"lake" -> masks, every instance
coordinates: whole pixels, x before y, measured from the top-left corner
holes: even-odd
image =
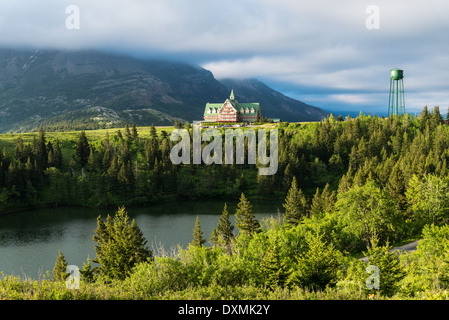
[[[60,249],[62,251],[69,265],[76,265],[81,269],[88,257],[92,259],[96,257],[92,238],[97,225],[96,219],[100,214],[104,220],[107,214],[113,214],[114,210],[60,207],[55,208],[36,209],[5,214],[0,216],[0,270],[6,275],[26,276],[35,279],[40,278],[47,270],[51,273]],[[185,248],[192,239],[196,216],[199,216],[204,238],[209,239],[211,232],[216,225],[224,205],[224,201],[207,201],[185,202],[177,201],[141,208],[126,208],[131,219],[135,219],[148,242],[148,247],[153,249],[162,248],[168,252],[179,245]],[[253,205],[254,213],[259,221],[266,217],[278,215],[278,209],[282,211],[282,202],[254,201]],[[228,212],[233,223],[237,201],[228,203]]]

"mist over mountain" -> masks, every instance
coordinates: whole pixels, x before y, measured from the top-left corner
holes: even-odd
[[[157,60],[142,60],[130,57],[91,51],[31,50],[22,50],[2,49],[0,53],[0,132],[22,132],[33,130],[42,125],[51,129],[82,129],[120,126],[127,122],[139,125],[171,125],[176,120],[186,121],[201,120],[205,104],[209,102],[224,102],[233,87],[237,99],[242,102],[260,102],[263,116],[270,118],[280,118],[284,121],[308,121],[319,120],[326,116],[327,112],[287,97],[254,79],[244,80],[229,80],[217,81],[211,72],[202,68],[183,63]]]

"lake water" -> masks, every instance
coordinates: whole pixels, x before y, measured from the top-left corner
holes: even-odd
[[[60,249],[62,251],[69,265],[76,265],[81,268],[89,256],[92,260],[95,256],[93,237],[97,225],[96,220],[100,214],[105,220],[107,214],[113,214],[114,210],[75,208],[53,208],[49,209],[40,209],[11,213],[0,216],[0,270],[6,275],[27,276],[36,279],[40,278],[48,269],[51,273]],[[180,245],[186,247],[191,242],[196,216],[199,216],[204,238],[209,239],[211,232],[216,226],[225,202],[221,201],[173,202],[142,208],[126,208],[130,218],[134,218],[148,241],[148,246],[153,249],[162,247],[167,251]],[[252,202],[255,215],[258,220],[271,216],[277,216],[278,210],[282,210],[282,202],[270,202],[258,201]],[[238,202],[228,202],[228,210],[234,224],[234,213]]]

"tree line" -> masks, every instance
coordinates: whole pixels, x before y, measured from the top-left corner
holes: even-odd
[[[28,175],[24,164],[13,156],[3,156],[9,167],[23,167],[23,176],[33,184],[41,172],[40,181],[53,201],[74,201],[73,195],[84,197],[83,201],[112,205],[119,202],[161,199],[168,195],[184,199],[223,196],[223,210],[211,235],[204,235],[198,218],[195,223],[191,242],[186,249],[181,248],[172,256],[158,255],[146,248],[146,242],[135,223],[129,223],[121,208],[114,218],[98,219],[95,238],[97,258],[86,264],[81,277],[87,283],[117,283],[147,297],[177,293],[206,294],[217,292],[227,297],[236,290],[258,296],[262,292],[281,292],[287,296],[298,288],[314,291],[339,292],[350,297],[366,297],[373,292],[365,286],[367,277],[366,264],[357,258],[361,254],[368,257],[368,264],[380,268],[380,295],[406,297],[439,294],[449,286],[447,245],[449,238],[447,223],[449,216],[449,182],[447,178],[447,164],[449,153],[449,130],[436,106],[430,113],[426,106],[419,116],[404,115],[387,118],[361,114],[355,118],[348,117],[343,121],[331,116],[319,123],[279,125],[279,171],[274,176],[257,176],[257,165],[173,166],[168,157],[172,144],[167,133],[159,132],[153,126],[149,139],[141,139],[133,129],[126,128],[100,140],[89,142],[85,132],[80,133],[77,141],[71,147],[73,158],[63,160],[60,168],[38,159],[39,152],[32,152],[35,158],[28,157],[37,175]],[[250,197],[283,199],[278,217],[259,221],[254,218]],[[415,238],[425,239],[414,254],[398,255],[390,252],[393,243]],[[231,222],[225,198],[240,198],[235,215],[235,226]],[[43,132],[25,149],[42,150],[48,143]],[[17,186],[4,184],[7,196]],[[124,241],[113,242],[113,238],[122,236]],[[5,178],[11,171],[2,169]],[[62,153],[69,154],[64,143]],[[132,256],[120,256],[119,251]]]

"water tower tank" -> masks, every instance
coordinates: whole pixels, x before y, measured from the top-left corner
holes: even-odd
[[[404,90],[403,79],[404,75],[403,74],[403,70],[396,68],[390,71],[390,88],[389,101],[388,114],[389,116],[394,115],[399,116],[397,115],[405,113],[405,103]]]
[[[403,79],[403,70],[397,68],[390,70],[390,76],[392,80],[399,80]]]

